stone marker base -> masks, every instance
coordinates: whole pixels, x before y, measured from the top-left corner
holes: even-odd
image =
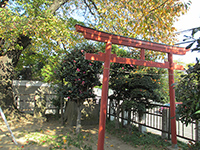
[[[184,150],[180,147],[176,146],[171,145],[173,146],[168,146],[167,149],[170,150]]]

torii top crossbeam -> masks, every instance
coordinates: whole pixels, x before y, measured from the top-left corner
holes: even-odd
[[[106,43],[105,53],[94,54],[86,53],[85,58],[89,60],[104,61],[103,80],[101,100],[100,115],[99,124],[98,145],[97,150],[103,150],[104,148],[105,125],[106,119],[108,93],[110,62],[128,64],[145,66],[152,67],[164,68],[168,68],[169,83],[170,101],[170,109],[171,129],[172,143],[172,147],[177,147],[176,125],[175,110],[175,91],[172,85],[174,82],[174,74],[173,70],[175,69],[180,70],[184,70],[183,66],[178,65],[173,63],[173,54],[185,55],[188,50],[184,48],[178,47],[162,44],[146,41],[125,37],[104,32],[100,31],[94,29],[79,25],[75,25],[77,32],[83,33],[84,37],[88,39]],[[140,60],[128,58],[117,57],[116,54],[111,54],[112,43],[113,44],[121,45],[138,48],[141,48]],[[150,50],[168,53],[168,62],[161,63],[150,61],[145,61],[145,49]]]
[[[83,33],[84,37],[87,39],[103,42],[107,43],[109,41],[113,44],[115,44],[127,46],[132,47],[141,48],[141,59],[139,60],[128,58],[124,58],[118,57],[114,54],[111,55],[111,59],[110,62],[136,65],[152,67],[165,68],[169,68],[169,64],[168,62],[162,63],[150,61],[145,61],[144,50],[145,49],[162,52],[167,53],[182,55],[186,55],[185,54],[188,50],[184,48],[180,47],[177,47],[158,43],[135,39],[112,34],[100,31],[90,28],[79,25],[75,25],[76,29],[76,31]],[[99,55],[95,54],[86,54],[86,59],[100,61],[104,61],[105,57],[105,53],[100,53]],[[184,70],[183,66],[178,65],[175,63],[173,63],[173,69],[178,70]]]
[[[77,33],[78,32],[84,33],[83,34],[86,39],[96,40],[95,41],[103,42],[107,43],[109,41],[113,44],[122,45],[132,47],[141,48],[156,51],[175,54],[181,55],[185,55],[188,50],[184,48],[180,47],[177,47],[169,45],[152,42],[130,38],[122,36],[112,34],[100,31],[90,28],[79,25],[75,25]]]

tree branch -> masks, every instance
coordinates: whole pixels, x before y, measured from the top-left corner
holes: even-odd
[[[151,13],[162,6],[166,4],[168,0],[165,1],[161,4],[158,6],[154,8],[149,11],[148,12],[147,14],[149,15]],[[148,16],[143,14],[139,19],[140,20],[144,17]],[[134,28],[134,31],[135,29],[138,25],[139,21],[138,21]]]
[[[16,67],[17,64],[20,56],[22,52],[23,51],[18,49],[14,49],[12,50],[8,50],[6,53],[8,57],[12,59],[13,66]],[[14,44],[15,45],[19,44],[19,46],[22,46],[24,50],[31,42],[31,40],[28,36],[20,35],[20,36]]]
[[[4,51],[3,50],[3,46],[5,42],[4,39],[3,40],[0,36],[0,56],[3,56]]]
[[[4,8],[9,0],[2,0],[0,3],[0,8]]]
[[[103,18],[103,17],[98,10],[98,9],[94,1],[92,0],[88,0],[92,5],[96,11],[99,16]],[[85,1],[87,0],[84,0],[84,2],[87,7],[92,15],[96,18],[97,17],[93,11],[92,13],[92,8],[91,10],[90,5]]]
[[[54,0],[53,4],[49,7],[50,12],[53,14],[63,5],[67,2],[69,1],[67,0]]]
[[[84,0],[85,5],[87,6],[89,10],[92,15],[95,15],[92,11],[90,7],[87,3],[86,0]]]
[[[154,11],[162,6],[166,3],[167,3],[168,0],[167,0],[161,4],[153,9],[148,12],[150,13]]]

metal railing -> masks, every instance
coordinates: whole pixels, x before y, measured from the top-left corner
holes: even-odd
[[[131,123],[137,126],[143,126],[148,128],[148,132],[151,132],[160,135],[165,134],[163,133],[167,134],[167,138],[170,139],[171,126],[170,125],[170,108],[169,106],[165,106],[161,104],[151,104],[154,106],[151,108],[146,110],[145,114],[143,115],[145,116],[142,122],[140,121],[139,120],[138,114],[133,112],[134,111],[129,112],[129,114],[131,114],[131,117],[127,115],[128,113],[128,112],[124,111],[123,114],[121,111],[119,115],[119,116],[121,124],[124,125],[128,123],[128,116],[129,118]],[[176,127],[178,140],[185,142],[190,141],[198,141],[198,137],[197,132],[198,126],[197,122],[193,121],[195,122],[191,123],[186,127],[186,125],[179,120],[177,120],[176,123]],[[108,108],[107,115],[110,120],[114,120],[114,117],[116,117],[116,112],[113,111],[116,110],[116,109],[114,105],[110,105],[110,101],[108,98]],[[168,110],[167,113],[168,114],[162,114],[160,111],[161,107],[163,107]],[[165,122],[166,120],[165,124],[167,124],[167,129],[164,129],[163,126],[163,117],[166,117]]]

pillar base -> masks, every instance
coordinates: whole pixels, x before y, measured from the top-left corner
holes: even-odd
[[[182,150],[182,148],[178,147],[177,144],[172,144],[172,145],[167,147],[168,150]]]

